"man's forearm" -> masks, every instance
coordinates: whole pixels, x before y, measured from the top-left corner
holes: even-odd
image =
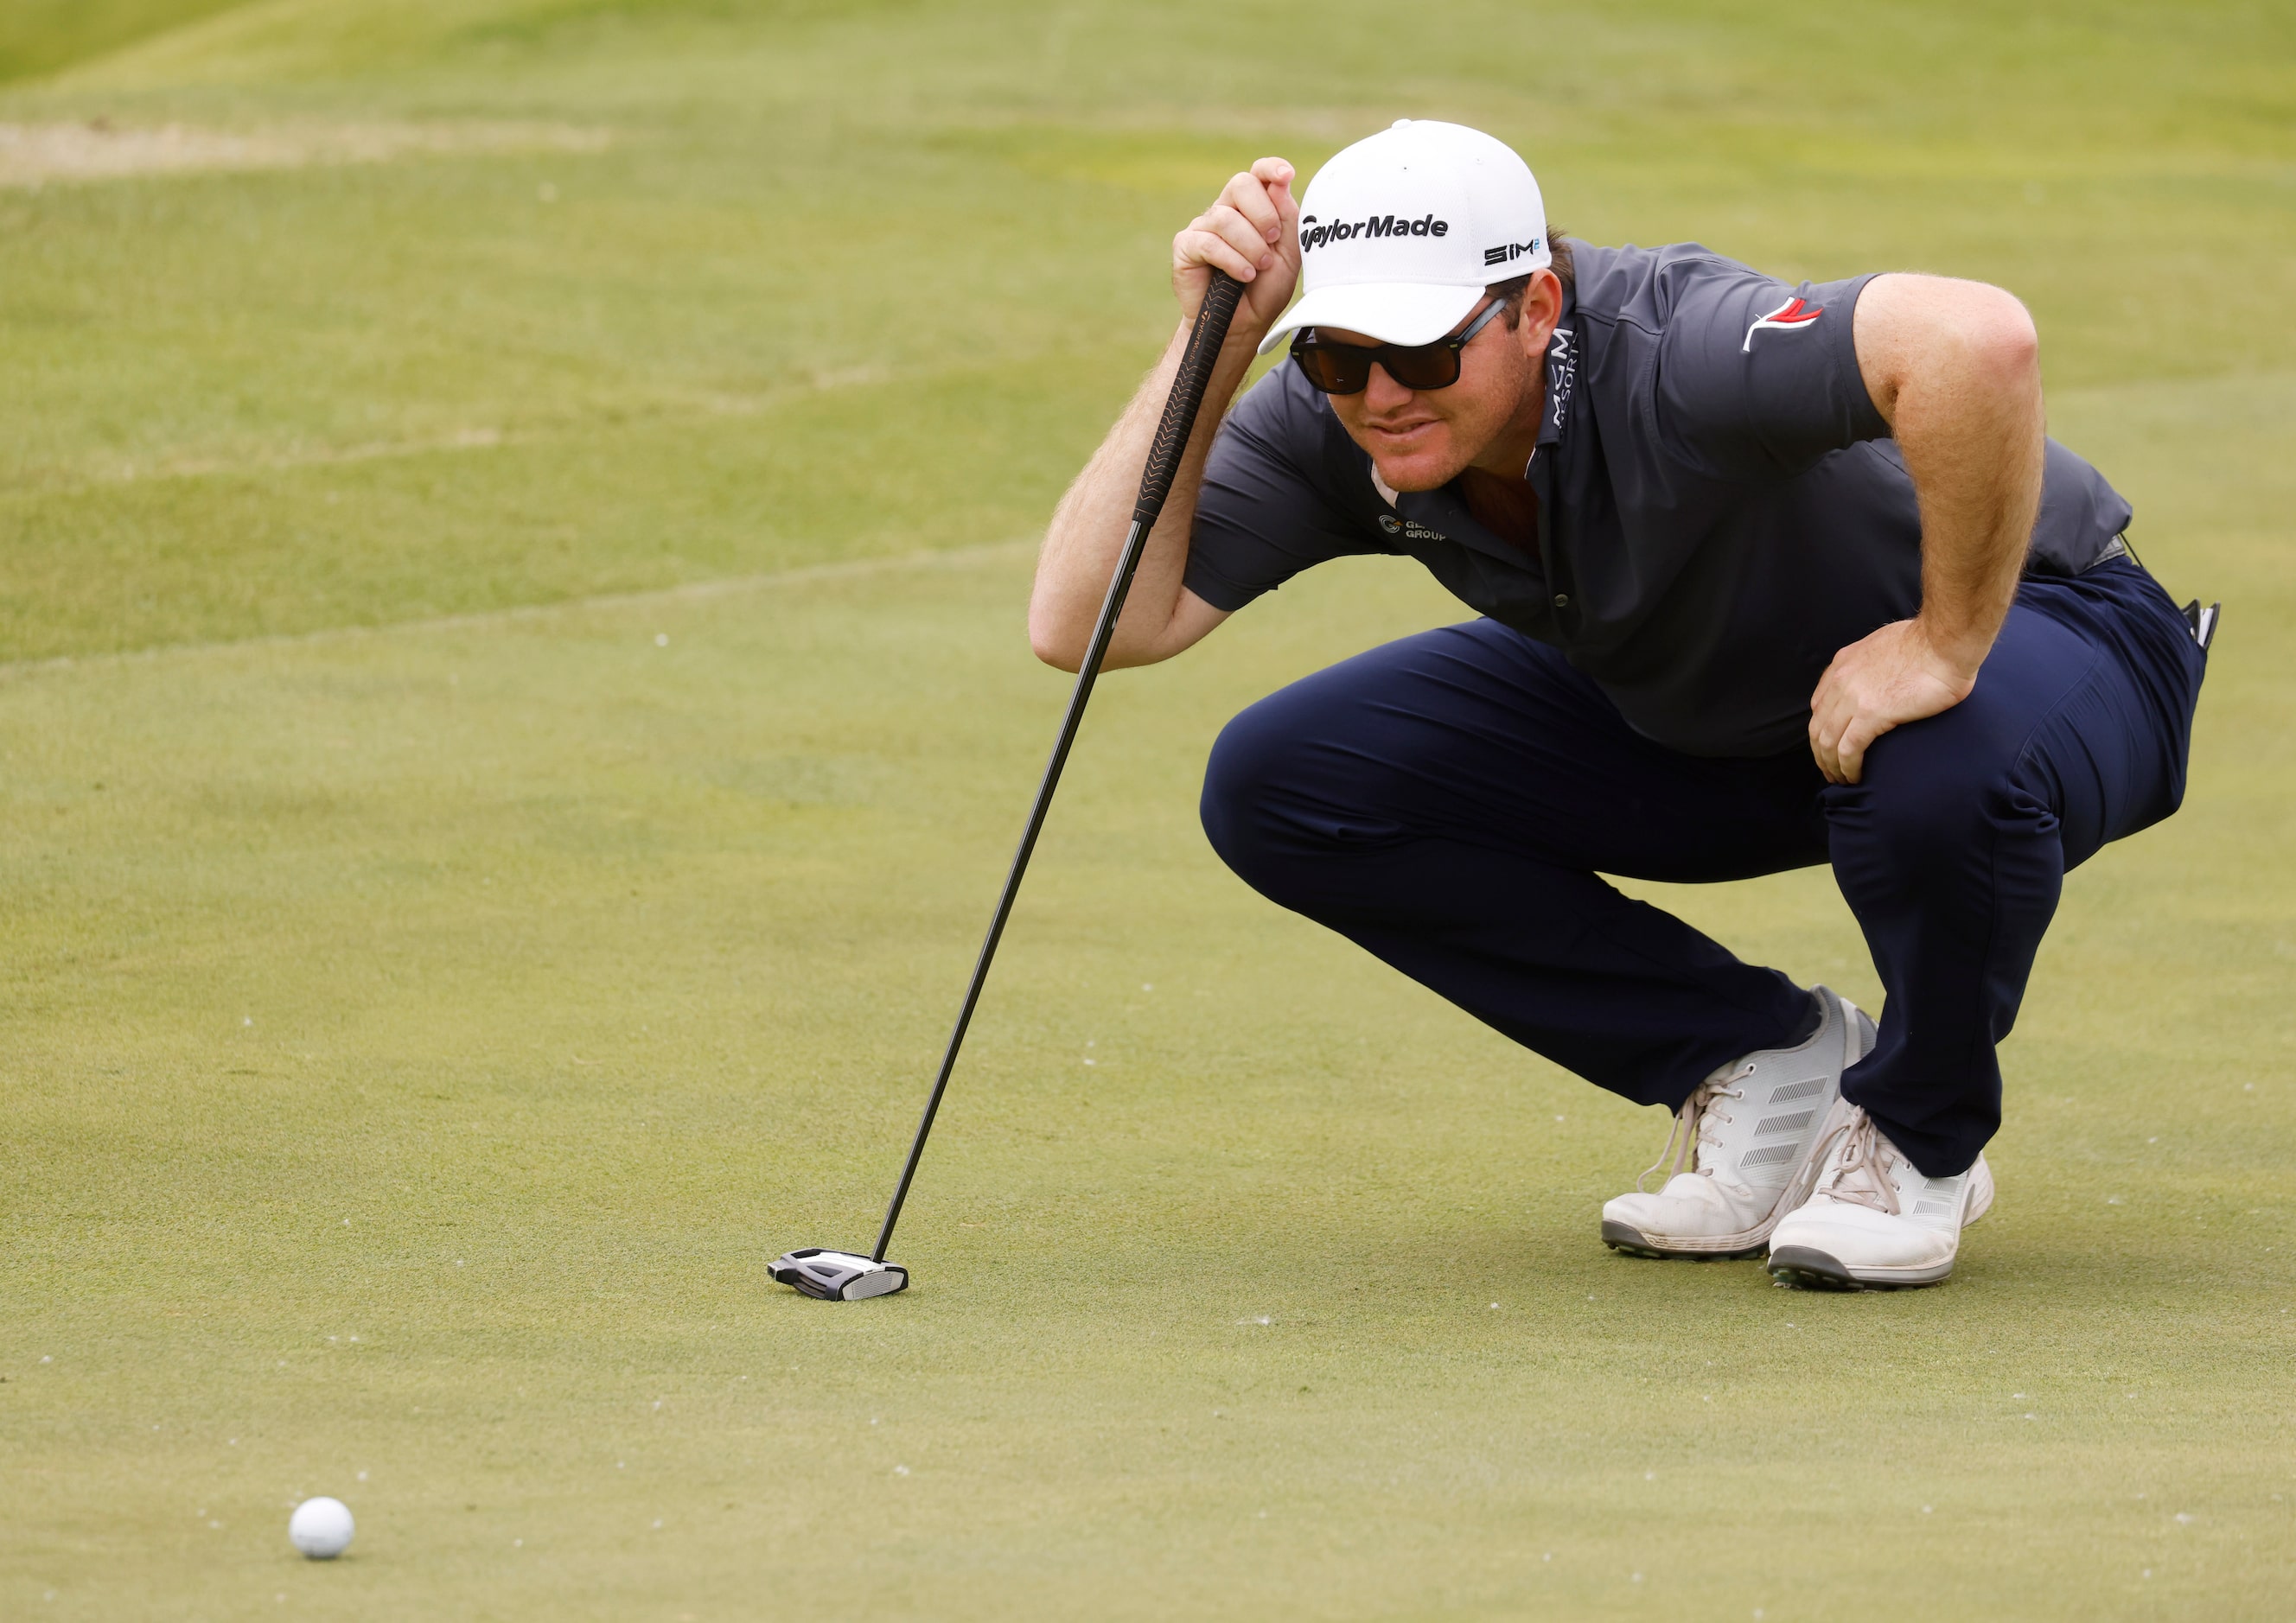
[[[1832,783],[1859,783],[1866,748],[1897,726],[1939,714],[1967,699],[2013,599],[2040,500],[2045,442],[2037,337],[2022,305],[1997,287],[1924,276],[1888,275],[1868,282],[1856,308],[1855,334],[1858,362],[1871,397],[1893,432],[1915,486],[1922,522],[1923,602],[1916,619],[1887,624],[1836,653],[1813,694],[1809,735],[1816,763]]]
[[[1129,528],[1144,465],[1188,337],[1185,324],[1056,509],[1040,554],[1029,615],[1031,642],[1040,659],[1071,670],[1080,663]],[[1210,446],[1253,358],[1250,344],[1231,340],[1222,353],[1165,505],[1149,540],[1106,661],[1110,668],[1152,662],[1176,652],[1175,619],[1181,602],[1189,537]]]
[[[1915,284],[1890,290],[1909,303],[1930,305],[1932,319],[1911,324],[1919,348],[1894,375],[1882,406],[1915,487],[1923,524],[1923,602],[1917,624],[1935,650],[1973,680],[2013,602],[2038,508],[2044,461],[2045,423],[2037,340],[2022,307],[2001,291],[1972,283],[1890,278]]]
[[[1932,644],[1974,676],[2005,619],[2025,561],[2040,498],[2045,441],[2038,367],[2030,379],[1987,393],[1984,409],[1962,409],[1923,400],[1902,411],[1898,437],[1919,496],[1923,526],[1923,605],[1919,619]]]

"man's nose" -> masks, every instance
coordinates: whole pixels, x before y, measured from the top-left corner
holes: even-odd
[[[1397,382],[1380,362],[1371,363],[1365,391],[1365,404],[1374,413],[1383,413],[1401,408],[1410,401],[1414,391]]]

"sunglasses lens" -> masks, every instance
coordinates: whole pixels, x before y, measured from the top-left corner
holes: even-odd
[[[1388,347],[1379,358],[1398,384],[1415,391],[1444,389],[1456,382],[1460,374],[1459,352],[1445,342],[1409,348]]]
[[[1346,395],[1362,391],[1368,382],[1369,352],[1347,347],[1306,343],[1295,346],[1293,353],[1308,381],[1322,392]]]

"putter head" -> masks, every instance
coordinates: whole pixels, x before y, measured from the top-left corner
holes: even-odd
[[[819,1248],[808,1248],[786,1253],[771,1266],[772,1277],[806,1295],[821,1299],[854,1300],[904,1291],[909,1283],[907,1269],[898,1265],[877,1261],[868,1257]]]

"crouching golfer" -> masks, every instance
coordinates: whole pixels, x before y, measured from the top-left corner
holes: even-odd
[[[2204,652],[2191,624],[2123,545],[2130,508],[2092,467],[2046,437],[2034,326],[2013,297],[1977,283],[1895,274],[1792,288],[1697,246],[1615,250],[1551,240],[1535,178],[1513,150],[1456,124],[1405,121],[1336,155],[1295,202],[1288,163],[1262,159],[1173,240],[1173,285],[1190,319],[1216,266],[1246,285],[1208,401],[1231,400],[1255,353],[1290,335],[1290,356],[1226,414],[1204,413],[1114,636],[1111,666],[1167,660],[1301,570],[1340,554],[1409,554],[1483,618],[1379,647],[1263,699],[1226,726],[1210,760],[1201,816],[1219,855],[1267,898],[1326,924],[1518,1042],[1628,1099],[1677,1111],[1662,1188],[1608,1201],[1602,1238],[1637,1254],[1768,1257],[1781,1278],[1841,1288],[1936,1283],[1994,1193],[1981,1150],[2000,1122],[1997,1044],[2008,1032],[2067,869],[2177,807]],[[1807,990],[1606,884],[1603,873],[1677,882],[1734,879],[1830,862],[1888,992],[1881,1026],[1824,987]],[[1086,643],[1186,334],[1186,323],[1059,509],[1039,563],[1029,624],[1040,657],[1073,670]]]

